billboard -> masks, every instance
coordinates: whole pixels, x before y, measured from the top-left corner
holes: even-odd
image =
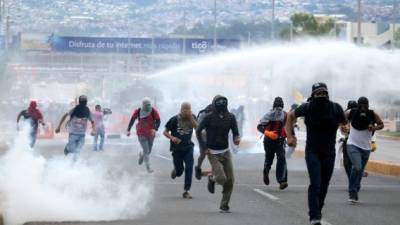
[[[213,41],[212,39],[192,39],[172,38],[117,38],[95,37],[84,37],[62,36],[55,36],[53,35],[49,37],[51,48],[53,51],[64,52],[91,53],[114,53],[137,54],[181,54],[185,52],[188,54],[202,54],[212,52],[214,48]],[[240,46],[240,41],[235,39],[217,39],[217,51],[241,47]]]

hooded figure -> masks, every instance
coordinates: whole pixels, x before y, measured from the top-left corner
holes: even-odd
[[[42,113],[40,111],[37,107],[37,102],[33,100],[32,100],[29,105],[28,109],[24,110],[23,110],[18,114],[17,119],[17,123],[19,123],[20,118],[23,116],[25,120],[29,121],[30,126],[29,137],[29,143],[31,148],[33,148],[36,142],[37,135],[39,123],[41,123],[44,127],[43,117]]]
[[[234,178],[231,155],[229,148],[229,132],[232,131],[234,142],[237,146],[240,142],[240,138],[236,119],[234,115],[228,111],[228,98],[217,94],[212,101],[213,108],[213,112],[209,113],[205,117],[200,123],[196,131],[196,134],[199,139],[199,143],[204,143],[203,139],[201,134],[203,130],[206,130],[206,145],[208,156],[212,169],[212,174],[208,178],[208,189],[210,193],[214,193],[215,189],[215,182],[223,186],[223,195],[220,206],[221,212],[229,212],[229,203],[233,188]]]
[[[130,136],[130,132],[131,128],[135,122],[136,119],[138,119],[138,122],[136,126],[136,133],[142,148],[142,151],[139,152],[139,157],[138,164],[140,165],[144,162],[146,166],[147,172],[152,173],[153,171],[150,166],[150,154],[152,150],[153,142],[157,131],[160,125],[160,116],[158,111],[153,107],[149,98],[144,98],[142,102],[142,107],[135,109],[130,120],[127,131],[127,136]]]
[[[150,114],[152,111],[152,107],[151,100],[147,97],[142,100],[142,105],[140,109],[140,118],[145,118],[150,115]]]

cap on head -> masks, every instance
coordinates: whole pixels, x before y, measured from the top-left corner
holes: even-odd
[[[278,97],[275,98],[273,104],[273,108],[278,108],[276,107],[284,108],[284,103],[282,98],[278,96]]]
[[[359,106],[362,105],[364,105],[369,106],[369,102],[368,98],[367,98],[363,96],[364,97],[360,97],[357,102]]]
[[[312,85],[312,94],[310,95],[314,96],[315,93],[322,92],[326,92],[327,95],[328,93],[328,89],[326,84],[322,82],[319,82]]]
[[[85,95],[81,95],[81,97],[80,95],[78,99],[79,105],[86,105],[87,103],[87,96]]]
[[[347,105],[347,109],[349,109],[356,108],[358,105],[356,101],[355,100],[351,100],[349,101],[348,101]]]

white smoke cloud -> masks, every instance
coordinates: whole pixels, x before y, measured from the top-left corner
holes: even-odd
[[[134,176],[117,168],[113,168],[102,162],[93,163],[80,159],[74,163],[68,157],[54,157],[50,159],[46,159],[29,148],[28,141],[28,130],[26,126],[17,136],[14,144],[6,154],[0,158],[0,176],[1,210],[6,224],[17,225],[29,221],[93,221],[104,220],[133,219],[146,213],[148,209],[148,204],[152,197],[153,186],[150,178]]]

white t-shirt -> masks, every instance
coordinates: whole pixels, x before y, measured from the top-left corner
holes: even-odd
[[[371,144],[372,132],[367,129],[363,130],[358,130],[354,128],[354,127],[350,125],[350,132],[349,137],[347,143],[355,146],[367,151],[371,151]]]

